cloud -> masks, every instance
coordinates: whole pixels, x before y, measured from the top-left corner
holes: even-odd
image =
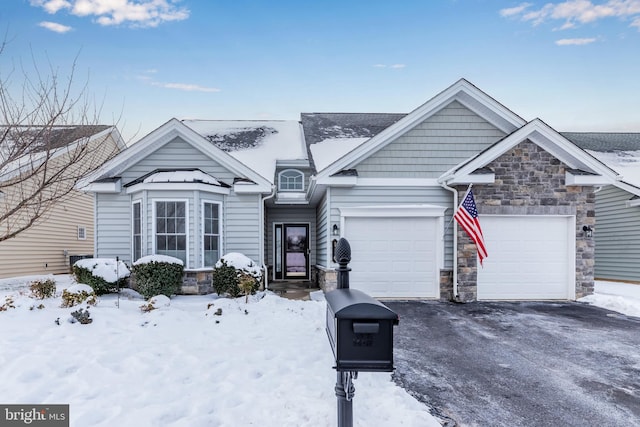
[[[382,64],[374,64],[373,67],[376,68],[383,68],[398,69],[402,69],[406,67],[406,64],[394,64],[390,65]]]
[[[518,6],[510,8],[506,8],[499,11],[500,15],[504,17],[510,17],[512,16],[521,14],[521,13],[532,5],[531,3],[523,3]]]
[[[57,23],[47,21],[43,21],[38,24],[39,26],[47,29],[51,31],[63,34],[73,29],[72,28],[72,27],[67,26]]]
[[[96,22],[101,25],[106,26],[125,24],[136,27],[155,27],[164,22],[184,20],[188,18],[190,13],[188,9],[175,6],[176,0],[30,0],[30,4],[35,7],[40,7],[50,14],[55,14],[62,10],[79,17],[94,17]]]
[[[556,41],[555,44],[560,46],[575,45],[584,45],[592,43],[596,41],[596,38],[574,38],[570,39],[561,39]]]
[[[596,5],[589,0],[567,0],[561,2],[545,4],[542,8],[535,10],[530,9],[532,5],[528,3],[523,3],[516,7],[500,10],[499,14],[504,17],[518,17],[522,20],[530,22],[535,26],[550,20],[557,20],[564,21],[560,29],[567,29],[574,28],[579,24],[584,24],[607,18],[632,19],[630,26],[640,28],[640,0],[610,0]]]
[[[152,82],[151,84],[154,86],[191,92],[210,92],[208,93],[216,92],[220,92],[220,89],[216,88],[209,87],[205,87],[193,84],[177,83],[170,83]]]

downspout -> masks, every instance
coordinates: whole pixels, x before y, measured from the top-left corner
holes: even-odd
[[[458,240],[457,235],[457,228],[454,220],[452,218],[452,223],[454,223],[452,228],[453,240],[453,275],[452,279],[453,283],[453,297],[454,301],[457,301],[459,297],[458,292],[457,270],[458,268],[457,243]],[[445,178],[439,183],[443,188],[453,193],[453,213],[454,215],[458,206],[458,191],[454,188],[447,186]],[[443,239],[447,236],[443,235]]]
[[[260,263],[261,263],[265,273],[264,276],[265,289],[268,289],[268,272],[266,264],[265,255],[265,204],[266,200],[274,197],[276,193],[276,189],[275,185],[271,185],[271,194],[261,197],[260,208],[259,207],[260,213],[259,223],[260,245],[259,251],[260,257]]]

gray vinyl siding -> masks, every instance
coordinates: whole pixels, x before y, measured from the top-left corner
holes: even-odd
[[[374,177],[435,178],[452,167],[473,156],[505,136],[503,132],[455,100],[450,104],[385,147],[360,163],[356,167],[360,177]]]
[[[274,223],[280,223],[287,224],[294,223],[309,224],[309,248],[311,249],[310,260],[310,265],[315,265],[317,262],[317,253],[315,241],[317,237],[316,216],[316,211],[314,208],[294,207],[284,208],[272,208],[268,210],[267,219],[267,240],[268,244],[267,257],[267,261],[268,265],[273,266],[274,258],[273,227]]]
[[[96,239],[95,243],[96,249],[96,256],[102,258],[111,258],[120,257],[126,264],[131,265],[131,200],[129,196],[123,193],[117,194],[99,194],[96,194]]]
[[[418,187],[412,188],[384,187],[355,187],[351,188],[332,188],[330,194],[330,223],[340,223],[340,208],[349,207],[376,206],[405,205],[426,204],[446,207],[444,222],[445,231],[444,262],[445,268],[450,269],[453,264],[452,246],[453,236],[452,232],[454,228],[450,222],[453,215],[452,200],[452,193],[440,187],[422,188]]]
[[[316,247],[315,251],[316,255],[316,264],[322,266],[327,267],[329,266],[328,259],[328,246],[330,243],[330,226],[328,220],[328,195],[331,190],[327,190],[318,205],[316,212]]]
[[[594,229],[595,247],[595,279],[603,279],[640,282],[640,207],[627,207],[625,203],[634,196],[623,190],[613,186],[608,186],[596,193],[596,225]]]
[[[259,247],[260,195],[237,195],[232,191],[230,195],[223,195],[194,190],[168,191],[145,190],[128,195],[124,187],[120,194],[97,194],[97,226],[96,249],[98,256],[111,257],[119,256],[129,262],[131,261],[131,205],[133,200],[147,200],[143,205],[143,256],[153,254],[153,200],[158,199],[188,200],[189,208],[189,264],[186,268],[198,268],[202,267],[201,248],[201,200],[222,201],[222,254],[230,252],[240,252],[259,263]],[[120,175],[124,185],[156,169],[198,168],[221,181],[231,185],[236,176],[232,172],[180,139],[176,138],[130,167]]]

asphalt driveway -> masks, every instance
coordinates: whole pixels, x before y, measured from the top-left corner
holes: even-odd
[[[478,302],[463,304],[412,301],[384,303],[400,315],[400,323],[394,330],[395,381],[431,408],[432,414],[441,418],[449,426],[640,426],[640,320],[581,303],[503,302]]]

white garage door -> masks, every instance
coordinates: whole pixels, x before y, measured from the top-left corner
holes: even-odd
[[[344,224],[344,235],[349,242],[352,250],[352,260],[349,266],[352,270],[350,274],[350,287],[359,289],[374,297],[403,298],[439,298],[438,237],[438,222],[437,218],[413,217],[406,218],[400,217],[346,217]]]
[[[555,216],[480,216],[480,221],[489,256],[484,261],[484,267],[478,267],[477,288],[478,300],[510,300],[575,299],[575,237],[573,217]]]

